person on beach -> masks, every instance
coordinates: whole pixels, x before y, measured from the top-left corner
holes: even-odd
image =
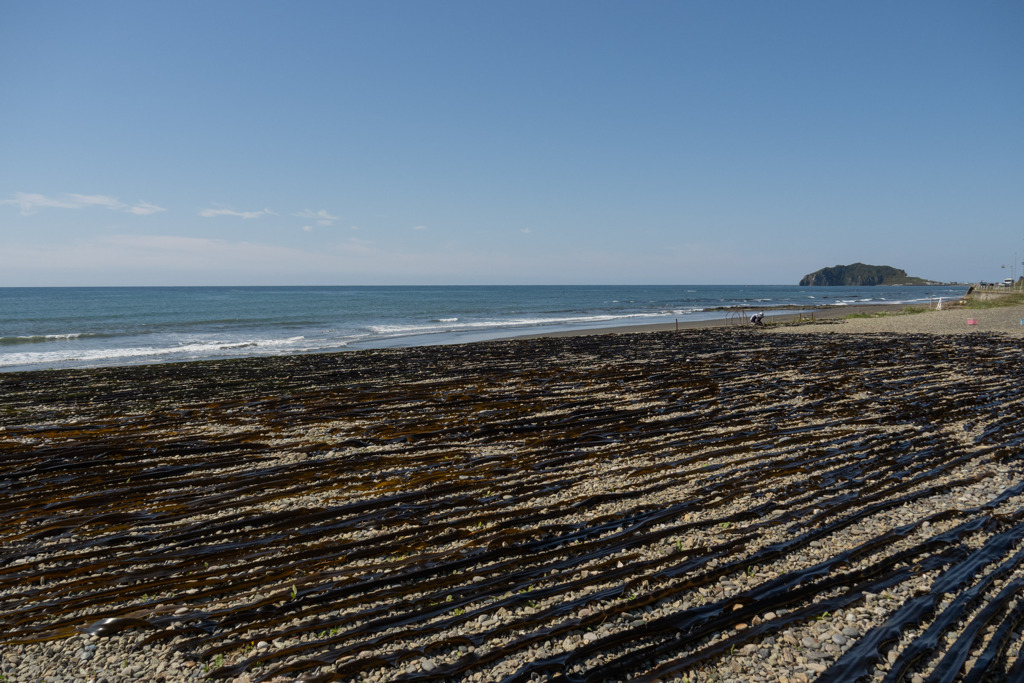
[[[763,325],[763,320],[764,314],[763,312],[759,312],[752,315],[750,319],[751,324],[761,326],[759,325]]]

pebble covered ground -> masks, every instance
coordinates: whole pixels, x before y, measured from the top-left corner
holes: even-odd
[[[0,375],[0,493],[5,504],[0,541],[0,681],[460,681],[886,681],[1023,680],[1024,583],[1024,388],[1020,340],[997,334],[774,334],[746,328],[523,340],[283,358]]]

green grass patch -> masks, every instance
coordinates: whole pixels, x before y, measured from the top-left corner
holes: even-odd
[[[982,299],[978,299],[972,296],[968,296],[965,308],[974,310],[983,309],[999,308],[1024,304],[1024,293],[1006,293],[990,298]]]
[[[853,313],[848,315],[843,319],[870,319],[897,316],[917,314],[926,312],[930,310],[928,307],[918,306],[908,306],[899,311],[887,311],[875,312]]]

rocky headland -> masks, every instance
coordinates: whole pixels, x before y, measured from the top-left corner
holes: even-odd
[[[799,282],[799,286],[861,286],[898,285],[922,285],[937,284],[936,282],[916,277],[908,276],[905,270],[894,268],[890,266],[879,266],[860,263],[855,263],[848,265],[839,265],[824,268],[804,276]]]

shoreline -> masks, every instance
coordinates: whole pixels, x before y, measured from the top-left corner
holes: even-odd
[[[988,332],[1024,338],[1024,305],[997,307],[985,309],[966,309],[956,299],[944,303],[944,309],[902,314],[906,308],[921,308],[912,304],[874,304],[828,305],[816,308],[768,309],[764,328],[753,328],[747,320],[752,311],[765,309],[723,310],[724,316],[712,319],[653,323],[625,324],[547,331],[541,330],[519,334],[511,330],[492,334],[474,333],[467,338],[448,340],[430,340],[420,344],[355,347],[337,350],[262,356],[228,356],[218,359],[214,358],[89,366],[85,367],[0,369],[0,375],[67,370],[92,370],[121,367],[149,367],[167,365],[217,362],[221,360],[254,360],[295,356],[312,356],[444,346],[462,346],[501,341],[538,339],[725,329],[760,329],[766,332],[787,334],[822,333],[883,333],[962,334]],[[852,315],[861,315],[866,317],[847,319]],[[977,324],[967,325],[969,319],[975,320]]]
[[[199,288],[201,295],[192,296],[168,287],[128,293],[101,288],[89,294],[73,289],[58,296],[31,288],[17,298],[4,300],[14,314],[0,337],[0,373],[53,369],[189,362],[220,358],[319,353],[379,348],[468,343],[528,335],[581,334],[633,326],[638,331],[674,328],[677,318],[682,329],[716,326],[727,320],[738,324],[752,310],[773,311],[771,318],[788,319],[790,312],[893,305],[960,297],[964,289],[940,288],[911,293],[907,287],[880,293],[877,288],[839,288],[839,292],[808,292],[807,288],[774,286],[637,286],[414,288],[403,291],[338,288],[271,288],[257,297],[234,288]],[[67,298],[68,311],[82,307],[84,315],[64,319],[60,302]],[[102,313],[128,305],[126,313],[105,321]]]
[[[583,335],[622,334],[722,328],[735,328],[750,327],[749,317],[756,309],[724,311],[725,317],[708,320],[685,320],[671,323],[631,324],[573,330],[531,333],[522,335],[504,336],[500,339],[531,339],[547,337],[565,337]],[[851,314],[881,312],[897,312],[907,308],[909,304],[865,304],[861,305],[825,306],[815,308],[800,308],[805,319],[813,315],[814,320],[821,321],[841,319]],[[765,320],[766,324],[790,322],[799,317],[800,313],[774,309],[772,313],[766,315]]]
[[[804,334],[823,333],[836,335],[875,334],[917,334],[960,335],[991,333],[1017,338],[1024,337],[1024,304],[978,309],[970,309],[949,301],[943,308],[903,314],[903,310],[914,307],[903,304],[861,305],[823,307],[802,315],[795,313],[775,313],[765,316],[765,328],[754,328],[745,317],[733,321],[725,319],[645,325],[628,325],[582,330],[541,333],[511,337],[517,339],[534,339],[548,337],[568,337],[582,335],[628,334],[719,329],[760,329],[771,334]],[[858,313],[866,317],[847,318]]]
[[[53,367],[13,366],[0,367],[0,377],[4,374],[56,370],[84,370],[108,367],[141,367],[181,363],[204,363],[217,360],[265,358],[358,352],[371,350],[394,349],[472,344],[503,340],[633,333],[658,332],[672,330],[690,330],[745,326],[751,309],[722,309],[723,316],[710,319],[688,320],[672,323],[629,323],[593,327],[547,330],[542,326],[518,335],[514,329],[496,330],[485,332],[452,332],[411,336],[419,343],[406,344],[407,338],[384,340],[368,345],[356,345],[334,349],[279,354],[224,356],[217,358],[204,358],[165,360],[88,365],[75,364]],[[818,308],[790,307],[795,311],[802,311],[806,317],[812,315],[818,320],[829,320],[856,312],[902,310],[907,304],[864,304],[862,305],[824,306]],[[797,314],[774,308],[774,313],[764,319],[767,323],[794,318]]]

